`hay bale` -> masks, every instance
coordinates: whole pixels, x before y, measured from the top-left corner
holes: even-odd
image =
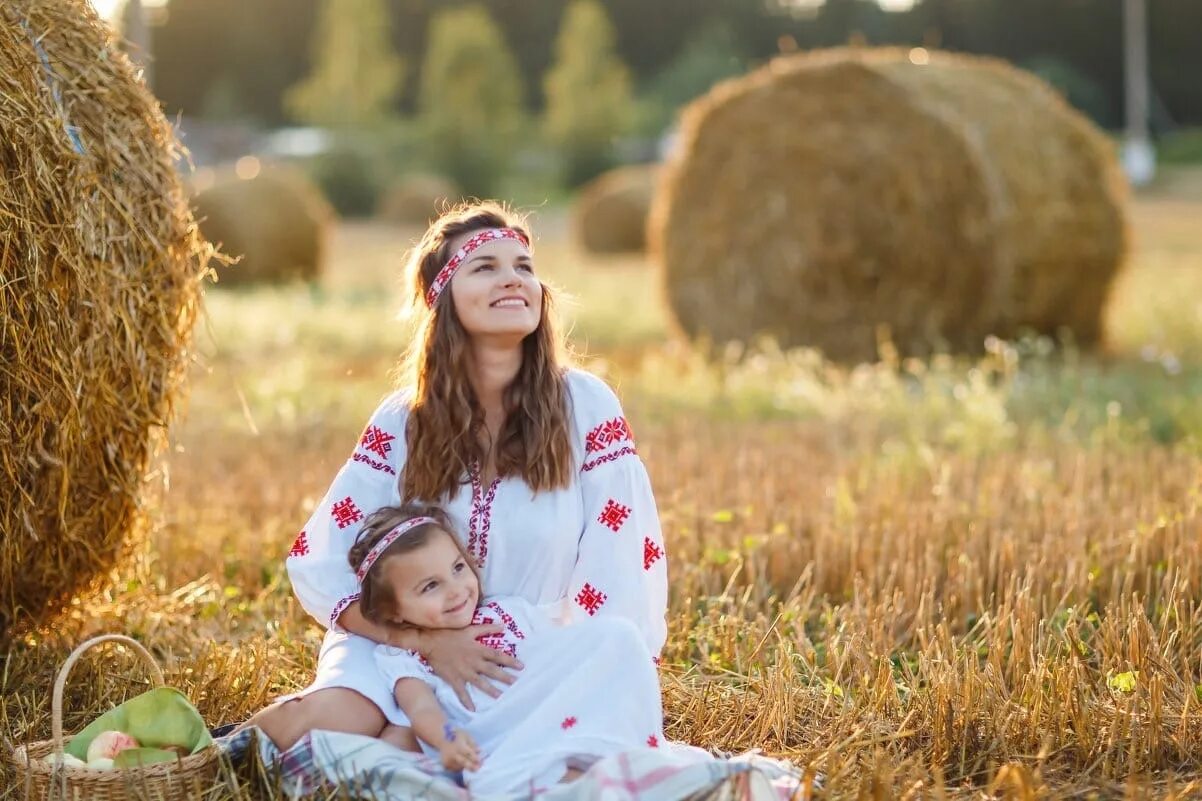
[[[659,165],[643,164],[624,166],[604,173],[586,184],[580,189],[572,210],[572,228],[574,237],[587,252],[599,254],[642,252],[646,247],[647,220],[660,170]]]
[[[0,363],[0,639],[44,620],[77,593],[91,588],[145,531],[144,503],[152,457],[163,443],[184,376],[209,250],[198,236],[174,166],[179,155],[173,131],[105,25],[85,0],[10,0],[0,6]]]
[[[193,205],[203,235],[228,255],[238,259],[237,263],[218,269],[218,286],[284,283],[297,280],[311,281],[320,277],[327,257],[328,239],[334,212],[314,185],[297,170],[275,165],[255,166],[221,171],[213,177],[212,184],[195,195]]]
[[[439,215],[441,210],[459,201],[461,194],[453,183],[444,177],[432,174],[411,174],[400,177],[385,190],[377,210],[377,219],[399,225],[414,225],[425,226]]]
[[[679,154],[669,165],[653,212],[651,234],[675,316],[687,334],[726,342],[768,333],[787,346],[816,346],[840,360],[873,359],[881,325],[903,353],[926,354],[936,347],[977,352],[988,334],[1012,337],[1025,327],[1049,334],[1066,325],[1084,345],[1101,338],[1101,310],[1126,250],[1123,181],[1107,139],[1041,80],[999,61],[923,51],[840,49],[777,59],[750,75],[721,84],[684,111]]]

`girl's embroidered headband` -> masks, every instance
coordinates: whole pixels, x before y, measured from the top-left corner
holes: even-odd
[[[474,235],[452,255],[446,264],[435,277],[426,295],[426,303],[429,308],[433,308],[439,296],[450,282],[458,269],[472,252],[488,242],[506,239],[516,240],[529,247],[529,239],[521,232],[512,228],[498,228],[484,230]]]
[[[378,543],[371,548],[356,571],[356,576],[360,584],[362,584],[368,572],[384,551],[394,542],[408,532],[422,525],[429,524],[438,525],[438,521],[431,517],[419,516],[404,521],[382,537]]]

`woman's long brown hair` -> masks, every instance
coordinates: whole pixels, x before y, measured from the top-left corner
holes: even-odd
[[[425,306],[425,293],[450,256],[451,241],[463,234],[481,229],[510,227],[530,238],[523,220],[499,204],[486,202],[459,205],[447,211],[432,223],[410,255],[408,270],[412,306],[418,326],[400,366],[400,382],[412,392],[412,406],[406,429],[407,459],[399,481],[402,501],[421,500],[435,502],[457,490],[473,464],[483,465],[486,454],[479,437],[485,424],[484,412],[468,378],[472,353],[469,336],[457,316],[450,290],[442,293],[431,310]],[[516,377],[503,394],[505,421],[494,446],[497,476],[519,476],[535,492],[568,486],[571,474],[572,458],[565,377],[566,349],[555,319],[552,289],[543,283],[540,325],[522,341],[522,362]]]

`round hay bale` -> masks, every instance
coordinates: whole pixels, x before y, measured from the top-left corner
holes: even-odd
[[[191,336],[210,250],[198,235],[174,166],[180,154],[172,128],[101,20],[86,0],[11,0],[0,5],[0,289],[0,573],[0,641],[68,606],[72,595],[92,589],[146,530],[144,507],[152,459],[164,441],[190,357]]]
[[[214,177],[211,185],[195,194],[193,204],[202,234],[228,256],[238,259],[237,263],[218,269],[218,286],[239,286],[253,284],[277,284],[298,280],[311,281],[320,277],[327,257],[327,245],[334,212],[314,185],[298,171],[281,166],[240,164],[238,170],[223,170]]]
[[[444,177],[432,174],[409,174],[401,177],[392,183],[383,193],[376,216],[383,221],[400,225],[412,225],[425,226],[438,216],[442,209],[459,201],[461,194],[453,183]]]
[[[651,235],[675,316],[686,334],[722,342],[768,334],[787,346],[817,346],[833,359],[854,361],[875,358],[879,332],[886,331],[901,353],[922,355],[938,349],[979,352],[987,335],[1014,336],[1026,328],[1048,334],[1067,326],[1082,345],[1098,341],[1105,298],[1126,254],[1125,189],[1114,153],[1105,137],[1043,82],[1000,61],[941,53],[854,48],[779,58],[747,76],[721,84],[684,111],[679,152],[669,165],[652,214]]]
[[[586,184],[580,189],[572,210],[572,228],[574,237],[587,252],[599,254],[640,252],[646,249],[647,220],[660,171],[659,165],[644,164],[620,167],[604,173]]]

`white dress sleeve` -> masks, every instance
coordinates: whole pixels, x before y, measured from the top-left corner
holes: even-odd
[[[618,615],[636,624],[656,661],[666,639],[667,571],[663,535],[650,481],[617,397],[602,380],[580,370],[569,373],[574,422],[582,455],[578,478],[583,498],[584,528],[579,541],[578,555],[564,607],[573,621],[600,615]]]
[[[323,626],[339,631],[338,616],[359,597],[359,586],[347,556],[360,531],[365,517],[382,506],[398,503],[399,499],[398,476],[404,463],[405,440],[404,431],[409,406],[402,393],[393,393],[376,409],[346,462],[336,475],[332,484],[296,539],[286,559],[286,568],[294,591],[303,608]]]
[[[381,644],[376,646],[373,653],[377,667],[391,693],[395,693],[395,686],[402,678],[416,678],[428,684],[433,684],[434,674],[428,664],[415,652],[395,646]]]

